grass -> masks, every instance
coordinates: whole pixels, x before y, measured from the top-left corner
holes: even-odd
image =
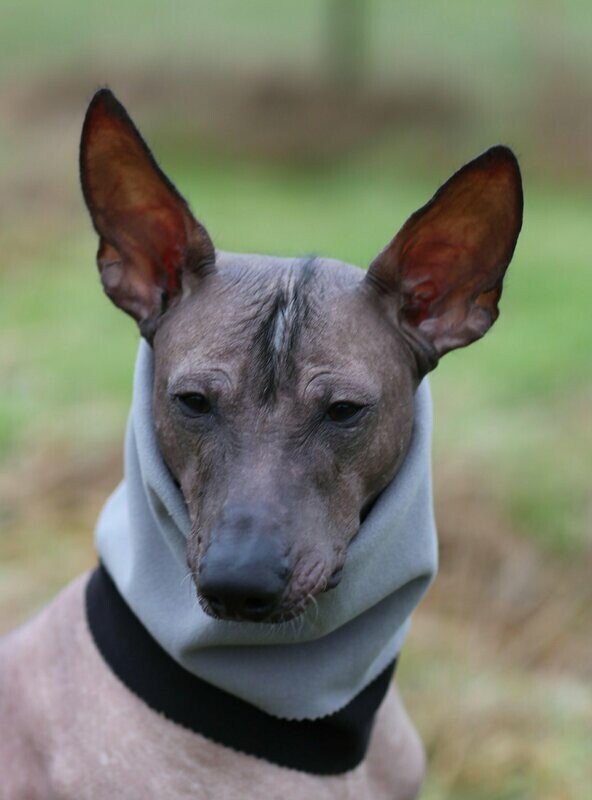
[[[560,798],[584,798],[582,791],[592,777],[590,765],[592,756],[590,716],[592,711],[589,695],[582,686],[561,678],[502,671],[485,658],[475,654],[470,661],[459,661],[457,648],[440,639],[434,648],[434,622],[442,635],[442,620],[419,621],[416,639],[419,643],[402,660],[400,680],[404,682],[406,699],[413,705],[417,722],[422,731],[431,765],[431,777],[422,796],[423,800],[554,800]],[[443,688],[455,697],[455,710],[451,712]]]

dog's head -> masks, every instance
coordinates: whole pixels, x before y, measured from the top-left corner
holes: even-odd
[[[84,124],[80,156],[82,188],[99,240],[98,263],[105,294],[138,322],[142,335],[153,345],[155,360],[154,419],[161,452],[184,496],[193,525],[186,554],[203,608],[210,614],[229,619],[280,621],[299,614],[313,596],[337,584],[349,546],[369,505],[393,478],[408,449],[413,421],[413,394],[420,380],[446,352],[478,340],[496,320],[504,275],[514,250],[522,219],[521,179],[516,159],[506,147],[494,147],[456,172],[424,207],[413,214],[365,273],[350,265],[328,259],[287,259],[219,253],[172,183],[163,174],[126,112],[109,90],[100,90],[91,102]]]

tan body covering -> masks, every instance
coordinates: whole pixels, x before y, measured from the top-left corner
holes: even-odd
[[[219,745],[162,717],[127,689],[107,667],[91,638],[84,614],[84,589],[88,575],[76,579],[35,619],[0,641],[0,799],[5,800],[138,800],[163,797],[169,800],[366,800],[411,800],[416,797],[424,771],[423,748],[393,685],[379,711],[367,758],[358,768],[341,776],[319,777],[283,768]]]

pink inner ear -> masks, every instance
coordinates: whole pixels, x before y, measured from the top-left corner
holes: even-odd
[[[151,198],[148,202],[136,197],[136,204],[119,213],[116,219],[111,219],[112,230],[122,231],[116,238],[121,251],[130,256],[133,251],[135,262],[145,264],[145,279],[172,295],[180,289],[180,270],[184,263],[188,242],[188,234],[183,216],[163,198],[159,202],[158,198]]]
[[[431,306],[434,300],[440,294],[434,281],[430,280],[426,280],[414,286],[412,291],[407,291],[404,282],[402,313],[405,319],[413,326],[417,326],[429,316]]]
[[[206,260],[213,255],[213,247],[205,231],[194,219],[186,203],[159,168],[146,145],[124,109],[109,91],[100,91],[93,100],[86,115],[81,145],[81,177],[85,198],[101,243],[98,260],[105,289],[113,301],[141,322],[157,318],[165,305],[181,290],[181,273],[190,246],[197,252],[198,247]]]
[[[402,313],[407,321],[417,327],[428,318],[436,313],[436,309],[457,286],[466,263],[471,258],[469,249],[458,245],[453,245],[439,238],[432,241],[422,236],[422,240],[409,242],[402,250],[400,254],[401,291],[403,295]]]
[[[400,313],[405,322],[421,331],[440,355],[452,348],[465,345],[482,335],[497,317],[497,304],[505,271],[511,259],[521,225],[522,215],[522,198],[520,174],[515,158],[507,148],[497,147],[488,151],[461,169],[441,187],[431,201],[412,215],[392,241],[370,266],[369,277],[374,285],[387,292],[398,293],[401,298]]]

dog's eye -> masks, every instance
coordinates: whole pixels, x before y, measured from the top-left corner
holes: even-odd
[[[328,417],[332,422],[341,423],[351,422],[357,417],[362,410],[363,406],[351,402],[343,401],[339,401],[330,405],[326,412]]]
[[[207,414],[211,411],[211,404],[208,398],[204,395],[200,393],[187,393],[185,394],[176,395],[177,402],[178,402],[184,412],[191,416],[195,416]]]

